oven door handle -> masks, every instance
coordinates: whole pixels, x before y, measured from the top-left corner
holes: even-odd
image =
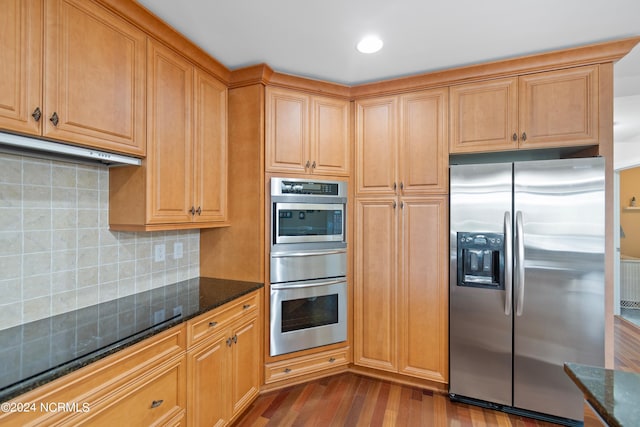
[[[277,290],[284,290],[291,289],[308,288],[313,287],[334,285],[337,284],[344,283],[347,281],[344,279],[333,280],[320,282],[307,283],[291,284],[272,284],[270,289]]]
[[[337,249],[339,250],[318,251],[312,252],[308,251],[300,252],[272,252],[271,255],[272,258],[301,257],[318,256],[322,256],[336,254],[341,254],[346,253],[346,249]]]

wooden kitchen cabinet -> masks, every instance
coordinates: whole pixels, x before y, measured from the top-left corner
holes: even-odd
[[[190,321],[187,327],[191,337],[190,341],[196,343],[187,350],[188,378],[188,426],[209,426],[226,425],[246,408],[258,394],[260,389],[260,363],[261,345],[260,309],[256,303],[261,297],[261,292],[254,292],[247,298],[223,306],[211,313],[200,316]],[[204,332],[206,325],[208,333]]]
[[[92,2],[73,0],[1,0],[3,15],[0,19],[0,40],[7,41],[0,48],[0,114],[0,128],[55,139],[75,144],[144,157],[146,150],[145,107],[145,64],[146,34],[105,9]]]
[[[275,172],[345,176],[349,175],[350,152],[349,147],[349,101],[340,99],[307,94],[292,90],[267,87],[265,95],[266,132],[265,151],[267,172]]]
[[[451,153],[462,153],[575,146],[595,145],[599,144],[598,75],[599,67],[595,65],[546,72],[460,85],[451,87],[450,116]]]
[[[150,40],[148,50],[148,153],[142,167],[123,167],[110,170],[110,225],[112,229],[127,230],[153,230],[187,228],[201,228],[226,225],[227,197],[227,138],[226,134],[227,94],[226,86],[165,46]]]
[[[356,101],[356,191],[358,195],[381,194],[400,194],[404,195],[434,193],[446,193],[448,186],[448,150],[447,135],[448,91],[447,87],[409,93],[404,95]]]
[[[354,363],[359,366],[392,372],[443,383],[447,383],[448,357],[448,323],[447,242],[448,230],[447,209],[448,197],[442,196],[360,198],[356,200],[354,319]]]

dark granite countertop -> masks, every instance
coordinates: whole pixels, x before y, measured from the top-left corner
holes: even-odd
[[[199,277],[47,318],[0,331],[0,402],[4,402],[37,387],[125,348],[262,287],[263,283],[258,283]]]
[[[584,394],[585,398],[608,425],[616,427],[631,427],[640,425],[640,373],[627,372],[571,363],[565,363],[564,370]]]

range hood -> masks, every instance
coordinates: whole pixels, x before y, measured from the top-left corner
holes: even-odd
[[[141,160],[137,158],[99,150],[39,139],[4,132],[0,132],[0,151],[6,153],[34,157],[56,160],[78,162],[95,164],[98,163],[110,166],[134,165],[138,166],[141,165]]]

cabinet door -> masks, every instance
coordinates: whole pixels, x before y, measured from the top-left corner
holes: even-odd
[[[518,110],[518,81],[516,77],[454,86],[450,87],[450,153],[457,153],[493,151],[516,149],[518,137]]]
[[[349,117],[350,103],[347,101],[322,97],[311,97],[311,141],[310,156],[312,172],[328,175],[348,176],[350,160],[349,127]]]
[[[224,221],[226,218],[227,200],[227,89],[225,85],[213,77],[196,68],[195,78],[194,109],[195,124],[194,129],[194,162],[193,166],[194,192],[194,202],[197,213],[194,218],[198,222]]]
[[[188,424],[192,426],[221,426],[226,424],[230,418],[230,361],[230,348],[227,342],[229,335],[225,333],[211,339],[205,344],[187,354],[188,366],[188,414]]]
[[[282,89],[266,88],[266,140],[265,145],[266,171],[304,173],[310,170],[311,163],[309,149],[309,97],[294,91]]]
[[[145,77],[146,36],[143,32],[92,2],[73,0],[46,0],[45,5],[45,55],[44,136],[115,151],[144,156],[146,147],[145,131]],[[55,112],[58,118],[57,126],[51,119]]]
[[[39,135],[41,131],[42,118],[38,122],[31,115],[38,107],[42,112],[42,46],[43,4],[41,0],[0,0],[0,61],[0,119],[0,128]]]
[[[232,373],[231,377],[232,383],[231,390],[233,407],[232,412],[233,416],[237,414],[250,404],[259,393],[260,385],[261,364],[259,363],[260,345],[260,331],[257,314],[255,314],[247,321],[239,327],[235,329],[233,337],[234,342],[232,356]]]
[[[147,223],[182,223],[191,221],[189,210],[192,206],[192,183],[193,179],[192,160],[192,116],[193,66],[180,56],[164,46],[150,41],[148,59],[149,66],[148,89],[148,156],[143,167],[147,168],[148,191],[147,202]]]
[[[356,107],[356,193],[361,194],[395,194],[397,184],[397,163],[396,159],[397,145],[397,97],[387,97],[374,99],[357,101]]]
[[[599,144],[598,85],[598,65],[528,75],[519,77],[519,112],[520,148],[532,148]]]
[[[356,219],[354,286],[354,364],[394,372],[397,371],[396,267],[397,261],[396,247],[397,207],[395,199],[386,197],[377,199],[356,199]]]
[[[405,374],[443,383],[447,383],[448,361],[448,283],[447,279],[448,261],[448,222],[447,207],[448,199],[445,195],[413,199],[406,198],[402,201],[401,214],[401,251],[398,259],[401,265],[398,309],[400,338],[399,349],[399,372]]]
[[[400,98],[400,136],[399,151],[400,189],[403,194],[424,193],[446,193],[448,186],[448,119],[448,88],[441,88],[404,95]]]

